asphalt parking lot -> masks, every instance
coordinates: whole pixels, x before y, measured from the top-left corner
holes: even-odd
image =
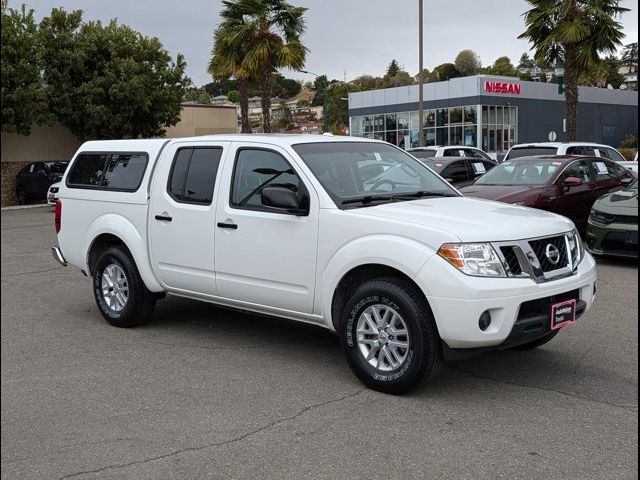
[[[94,303],[89,280],[74,269],[60,267],[52,260],[49,247],[55,240],[51,207],[1,212],[2,351],[2,479],[171,479],[194,478],[221,479],[463,478],[490,479],[630,479],[638,477],[638,262],[602,261],[599,266],[599,297],[592,311],[546,346],[530,352],[498,352],[447,365],[435,382],[398,398],[364,389],[342,359],[337,338],[321,328],[223,310],[207,304],[170,297],[159,303],[151,324],[130,330],[112,328],[102,319]]]

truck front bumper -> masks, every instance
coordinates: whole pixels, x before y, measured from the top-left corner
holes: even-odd
[[[416,279],[424,291],[432,310],[439,333],[446,347],[453,349],[468,349],[507,348],[529,342],[548,334],[550,330],[551,304],[570,299],[577,300],[577,317],[581,316],[592,307],[595,295],[597,278],[595,262],[590,254],[587,253],[573,276],[536,284],[532,279],[472,277],[463,274],[437,255],[433,256],[422,268]],[[486,311],[490,315],[491,321],[485,331],[480,328],[480,318]]]

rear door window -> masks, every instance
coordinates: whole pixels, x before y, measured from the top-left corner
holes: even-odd
[[[212,204],[215,183],[222,153],[222,148],[216,147],[201,147],[197,148],[180,148],[175,156],[168,182],[168,192],[177,202],[207,205]]]

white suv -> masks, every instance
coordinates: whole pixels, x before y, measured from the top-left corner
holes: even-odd
[[[441,146],[419,147],[408,149],[407,152],[420,159],[429,158],[452,157],[457,157],[474,158],[492,161],[495,161],[486,153],[482,150],[474,147],[464,146],[452,146]]]
[[[638,161],[627,161],[615,148],[605,145],[586,142],[572,142],[568,143],[552,142],[541,142],[539,143],[521,144],[512,146],[505,156],[503,161],[513,160],[519,158],[527,156],[550,155],[576,155],[606,158],[620,164],[620,165],[629,170],[638,173]]]

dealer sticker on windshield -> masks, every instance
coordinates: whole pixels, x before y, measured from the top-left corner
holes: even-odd
[[[568,325],[574,324],[576,320],[576,310],[577,302],[576,298],[571,300],[552,305],[551,310],[551,330],[557,330]]]

